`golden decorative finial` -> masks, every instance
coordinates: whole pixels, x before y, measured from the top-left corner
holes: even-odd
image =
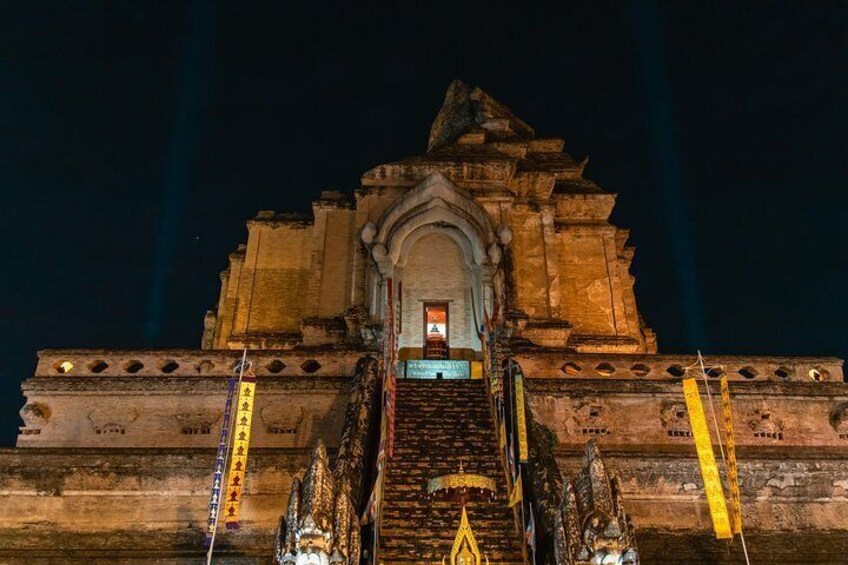
[[[442,565],[483,565],[484,561],[473,534],[464,505],[463,505],[460,524],[451,551],[449,560],[444,556],[442,560]],[[488,565],[488,558],[486,555],[484,564]]]

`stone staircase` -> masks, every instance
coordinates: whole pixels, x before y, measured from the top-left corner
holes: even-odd
[[[466,472],[481,474],[496,480],[498,492],[493,500],[471,500],[466,507],[470,523],[481,552],[487,555],[491,565],[524,564],[520,535],[516,529],[512,510],[508,508],[508,496],[496,436],[483,381],[477,380],[399,380],[397,390],[395,447],[386,478],[379,560],[383,565],[406,564],[439,564],[443,557],[449,557],[460,520],[461,511],[457,502],[428,499],[426,489],[428,480],[434,477],[457,472],[461,458]]]

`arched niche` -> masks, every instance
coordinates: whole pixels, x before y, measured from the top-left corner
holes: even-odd
[[[436,234],[449,238],[459,250],[467,272],[468,290],[478,324],[483,323],[484,311],[491,313],[495,302],[502,301],[496,279],[502,253],[499,240],[488,215],[470,193],[456,187],[442,173],[434,173],[393,203],[382,215],[376,224],[367,223],[362,230],[362,240],[369,248],[374,268],[370,278],[371,315],[382,320],[386,297],[385,280],[390,278],[398,284],[403,282],[405,268],[419,243]],[[438,272],[439,258],[434,256],[432,268],[434,273]]]
[[[469,265],[467,250],[445,231],[420,229],[411,244],[402,267],[398,299],[399,329],[398,344],[405,358],[425,358],[425,336],[429,333],[425,318],[425,308],[430,307],[445,308],[447,314],[445,337],[453,359],[463,359],[474,358],[474,352],[481,351],[481,345],[475,326],[474,299],[471,289],[479,283],[479,271]],[[438,267],[434,271],[433,258],[438,258]]]

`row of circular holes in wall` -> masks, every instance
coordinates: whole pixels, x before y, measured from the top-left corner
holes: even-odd
[[[828,380],[829,372],[823,369],[812,368],[808,371],[808,375],[811,380],[818,382]],[[616,370],[610,363],[601,363],[595,367],[595,371],[602,376],[611,376]],[[684,377],[688,371],[682,365],[672,365],[665,369],[667,373],[674,377]],[[573,362],[567,362],[560,369],[568,375],[577,375],[583,370],[579,365]],[[629,368],[633,374],[640,377],[648,375],[651,371],[650,367],[644,364],[636,364]],[[775,377],[785,380],[794,375],[794,370],[780,365],[774,372]],[[753,379],[760,374],[754,367],[746,366],[736,372],[747,379]],[[722,367],[711,367],[706,370],[707,375],[712,378],[720,378],[726,374]]]
[[[314,373],[321,368],[321,364],[312,358],[300,364],[301,370],[308,374]],[[158,369],[165,374],[171,374],[179,368],[179,364],[172,360],[165,360],[158,365]],[[134,374],[144,368],[144,364],[137,360],[131,360],[124,364],[123,368],[127,373]],[[91,361],[87,366],[89,371],[96,374],[104,371],[110,366],[102,360]],[[74,368],[74,364],[68,360],[55,363],[54,368],[60,374],[70,373]],[[273,360],[265,366],[268,372],[274,374],[280,373],[287,365],[279,360]],[[210,360],[203,360],[195,368],[198,373],[207,373],[215,366]],[[237,360],[227,368],[231,371],[235,370],[239,362]]]

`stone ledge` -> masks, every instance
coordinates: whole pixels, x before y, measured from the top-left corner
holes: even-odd
[[[22,383],[21,387],[24,393],[49,392],[114,395],[116,393],[144,392],[148,394],[201,394],[205,393],[224,394],[227,388],[227,375],[218,376],[186,377],[74,377],[37,377],[28,379]],[[351,381],[351,376],[300,377],[266,377],[258,378],[263,391],[302,391],[307,392],[343,390]]]
[[[217,375],[231,376],[243,353],[237,350],[158,349],[152,350],[70,349],[46,349],[38,352],[39,359],[35,373],[36,377],[52,377],[73,378],[82,376],[99,378],[119,376],[128,377],[191,377]],[[358,361],[372,352],[360,349],[328,348],[297,350],[250,350],[248,355],[257,376],[352,376]]]
[[[180,531],[165,529],[115,530],[107,532],[83,532],[60,530],[47,526],[28,526],[14,529],[0,529],[0,563],[30,565],[46,564],[137,563],[175,564],[200,563],[206,552],[203,546],[205,534],[201,528],[197,527]],[[274,533],[265,529],[246,528],[238,531],[222,532],[216,540],[215,563],[224,564],[266,564],[271,553]]]
[[[684,376],[701,376],[696,355],[621,354],[577,353],[568,349],[513,347],[513,358],[518,361],[526,375],[531,378],[573,379],[638,380],[642,381],[659,380],[679,381]],[[706,358],[706,368],[712,371],[711,376],[717,382],[719,376],[725,375],[733,382],[754,382],[765,381],[783,383],[787,382],[817,385],[828,383],[843,383],[843,360],[831,357],[744,356],[730,355],[714,355]]]
[[[618,378],[591,377],[573,378],[564,376],[555,378],[529,376],[525,382],[530,392],[543,393],[559,393],[572,396],[589,393],[594,394],[610,393],[615,394],[668,394],[679,395],[682,402],[682,384],[680,379],[647,379],[643,380]],[[848,386],[843,383],[820,383],[761,381],[734,381],[731,385],[732,396],[777,396],[784,399],[828,397],[848,397]],[[720,383],[716,380],[710,380],[710,389],[713,394],[720,394]]]
[[[46,480],[50,478],[43,473],[42,468],[50,468],[58,475],[79,470],[91,470],[104,473],[131,474],[145,467],[155,468],[160,470],[171,469],[184,473],[200,472],[204,483],[210,478],[217,448],[134,448],[130,447],[114,448],[99,448],[77,447],[73,448],[31,447],[27,448],[1,448],[0,454],[0,484],[9,480],[15,470],[35,473],[32,477]],[[250,452],[251,465],[267,468],[284,468],[299,469],[308,462],[312,451],[311,447],[297,448],[269,448],[253,447]],[[327,449],[331,454],[335,455],[335,449]]]
[[[739,461],[744,459],[770,461],[774,460],[811,462],[816,461],[848,461],[848,446],[792,446],[791,450],[783,446],[737,446],[736,450]],[[655,444],[619,444],[605,441],[602,445],[604,458],[640,458],[659,460],[698,459],[694,443],[683,445]],[[582,457],[585,450],[584,446],[563,444],[556,446],[552,451],[557,458]]]
[[[310,215],[293,212],[260,211],[255,218],[247,221],[248,228],[257,225],[265,225],[273,228],[280,227],[290,227],[298,229],[305,229],[311,227],[314,223],[314,218]]]

